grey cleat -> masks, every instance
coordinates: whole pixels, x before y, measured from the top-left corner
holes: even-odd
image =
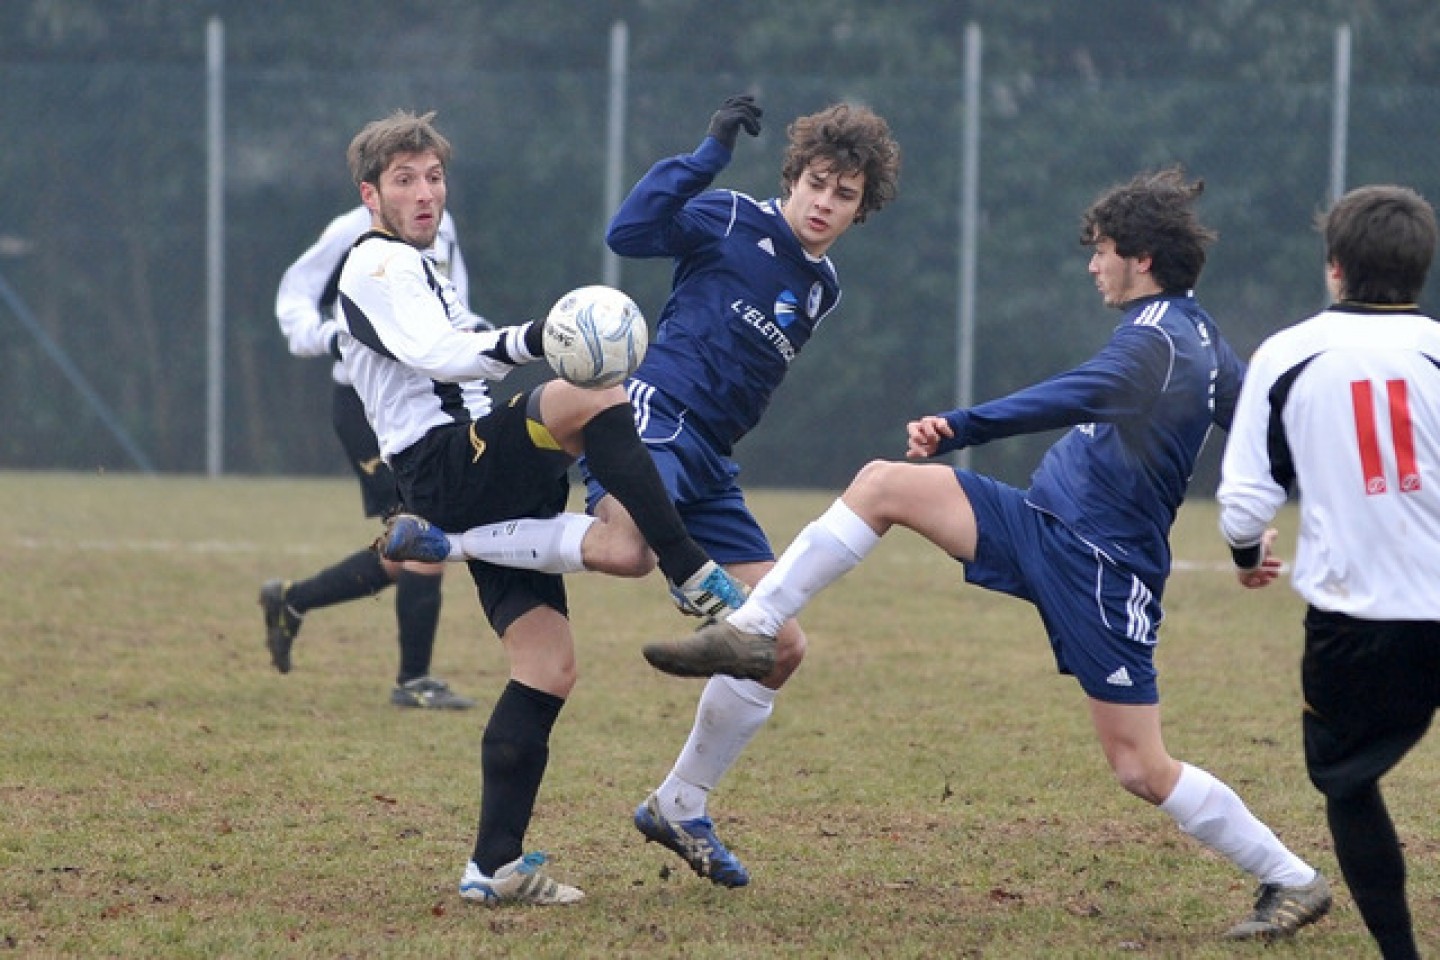
[[[1301,927],[1317,921],[1328,913],[1332,904],[1332,895],[1328,882],[1319,872],[1308,885],[1285,887],[1273,884],[1261,884],[1257,891],[1257,900],[1252,913],[1244,920],[1232,927],[1225,935],[1226,940],[1257,940],[1268,941],[1291,937]]]
[[[762,680],[774,670],[776,659],[776,641],[774,637],[744,632],[724,621],[711,621],[683,640],[657,642],[645,645],[642,652],[648,662],[658,670],[679,677],[706,677],[721,673],[741,679]]]

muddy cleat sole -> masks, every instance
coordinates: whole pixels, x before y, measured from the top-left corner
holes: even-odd
[[[721,674],[743,679],[762,680],[774,670],[776,659],[776,638],[743,632],[724,621],[711,621],[684,640],[655,642],[641,648],[645,659],[657,670],[679,677],[706,677]]]
[[[455,694],[445,681],[427,676],[413,679],[395,687],[391,695],[391,704],[403,707],[439,710],[462,710],[472,708],[476,701]]]
[[[304,617],[296,612],[284,601],[289,582],[274,579],[263,584],[259,594],[259,603],[262,608],[266,632],[266,645],[273,665],[282,675],[290,672],[292,665],[291,652],[294,641]]]
[[[733,888],[748,885],[750,878],[748,872],[742,863],[716,836],[712,820],[708,816],[681,821],[670,821],[660,813],[656,798],[653,794],[636,809],[633,820],[635,826],[648,842],[655,842],[679,855],[697,875],[717,885]]]
[[[497,869],[493,877],[486,877],[472,860],[467,865],[459,885],[460,897],[492,906],[509,904],[550,905],[565,905],[577,903],[584,899],[584,893],[578,888],[555,881],[544,873],[543,867],[547,860],[543,853],[533,852]]]
[[[386,519],[384,532],[375,545],[382,557],[393,562],[415,561],[433,563],[445,562],[450,557],[451,545],[448,536],[441,530],[420,517],[411,514],[401,513]]]
[[[1293,936],[1297,930],[1320,919],[1329,912],[1333,901],[1331,890],[1324,876],[1317,872],[1315,879],[1308,885],[1285,887],[1273,884],[1261,884],[1257,891],[1257,900],[1252,913],[1244,920],[1232,927],[1225,935],[1226,940],[1276,940]]]
[[[670,591],[675,605],[683,614],[708,619],[712,619],[739,608],[743,604],[748,592],[746,586],[713,561],[708,562],[681,585],[671,584]]]

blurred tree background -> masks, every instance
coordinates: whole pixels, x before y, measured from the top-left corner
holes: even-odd
[[[766,132],[742,145],[719,183],[761,197],[775,194],[786,122],[840,99],[866,102],[889,119],[905,154],[899,199],[835,247],[845,299],[797,364],[764,424],[736,450],[751,485],[839,487],[868,457],[900,455],[906,419],[955,405],[965,24],[983,30],[975,399],[994,397],[1085,359],[1108,335],[1116,316],[1098,304],[1077,239],[1078,214],[1096,193],[1139,170],[1178,162],[1208,182],[1201,212],[1221,233],[1198,293],[1241,353],[1325,301],[1313,217],[1329,200],[1336,28],[1351,28],[1353,74],[1347,183],[1400,181],[1440,199],[1431,145],[1440,123],[1440,7],[1431,0],[1225,0],[1196,4],[896,0],[555,2],[551,0],[261,0],[175,3],[170,0],[9,0],[0,7],[0,183],[0,275],[39,331],[1,300],[0,468],[133,469],[127,453],[43,345],[55,344],[159,471],[202,472],[206,465],[206,23],[217,17],[225,26],[224,470],[238,474],[338,474],[345,469],[329,424],[328,364],[290,358],[272,313],[281,272],[333,216],[357,203],[343,150],[358,126],[397,107],[434,110],[456,147],[450,198],[472,277],[472,306],[501,324],[540,315],[562,291],[601,279],[610,27],[623,20],[630,37],[624,187],[661,156],[693,148],[725,95],[752,90],[766,106]],[[1050,436],[977,449],[974,465],[1022,484]],[[669,285],[668,263],[624,262],[621,283],[653,318]],[[1217,443],[1212,443],[1198,493],[1211,490]]]

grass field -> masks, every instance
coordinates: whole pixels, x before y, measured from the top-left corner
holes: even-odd
[[[768,726],[711,802],[722,834],[753,871],[751,887],[729,892],[699,880],[660,847],[641,845],[628,820],[635,804],[663,777],[688,730],[700,685],[655,674],[638,655],[640,644],[690,627],[668,604],[660,580],[570,579],[582,678],[558,725],[530,844],[552,854],[554,874],[588,892],[578,908],[486,910],[454,893],[476,826],[480,730],[506,672],[463,571],[448,577],[435,672],[482,703],[471,713],[433,715],[387,705],[396,659],[391,596],[314,613],[305,623],[290,676],[269,667],[255,597],[263,578],[306,575],[369,540],[353,482],[0,474],[0,623],[0,955],[115,957],[1183,957],[1352,958],[1374,955],[1335,867],[1319,798],[1305,779],[1299,744],[1299,601],[1285,585],[1256,595],[1235,587],[1208,503],[1183,510],[1159,656],[1170,750],[1226,779],[1279,834],[1337,881],[1336,911],[1289,944],[1225,945],[1217,936],[1251,906],[1252,883],[1111,782],[1073,680],[1059,677],[1030,607],[962,586],[959,568],[906,531],[896,531],[862,567],[806,611],[811,652]],[[1408,845],[1416,925],[1432,949],[1440,939],[1440,761],[1432,738],[1391,777],[1388,799]],[[755,496],[756,511],[781,545],[831,500],[831,494],[774,492]]]

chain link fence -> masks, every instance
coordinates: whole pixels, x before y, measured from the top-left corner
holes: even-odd
[[[138,465],[117,436],[127,436],[161,472],[202,472],[206,446],[205,75],[203,65],[112,63],[97,65],[0,64],[4,191],[0,191],[0,276],[28,310],[30,327],[0,302],[2,468],[131,470]],[[501,324],[535,317],[566,289],[601,279],[607,75],[599,71],[533,73],[412,70],[233,69],[226,74],[223,462],[229,474],[338,474],[345,469],[329,424],[328,363],[289,357],[271,309],[279,275],[332,217],[358,202],[343,161],[348,140],[363,123],[398,107],[439,110],[439,124],[456,145],[449,198],[473,281],[472,307]],[[1311,222],[1329,199],[1333,90],[1329,84],[1266,86],[1229,81],[1052,83],[1030,77],[986,75],[982,81],[975,398],[990,398],[1082,361],[1106,339],[1116,316],[1098,303],[1078,239],[1078,214],[1099,191],[1139,170],[1178,162],[1208,182],[1201,214],[1221,232],[1198,293],[1242,355],[1274,329],[1311,313],[1324,302],[1319,241]],[[801,357],[761,428],[736,450],[749,485],[838,487],[868,458],[901,455],[905,420],[955,405],[962,90],[959,82],[856,76],[776,74],[747,82],[766,107],[763,136],[741,144],[719,183],[760,197],[775,195],[787,120],[841,99],[866,102],[889,119],[905,154],[900,196],[832,250],[845,291],[842,305]],[[1399,181],[1440,199],[1440,168],[1432,162],[1431,131],[1440,128],[1440,88],[1356,86],[1352,92],[1347,184]],[[678,71],[629,76],[624,173],[627,187],[658,157],[694,148],[728,86],[725,79]],[[1050,436],[1003,442],[974,452],[974,466],[1022,484]],[[669,263],[628,261],[620,282],[653,318],[669,288]],[[89,402],[43,345],[48,337],[103,403]]]

